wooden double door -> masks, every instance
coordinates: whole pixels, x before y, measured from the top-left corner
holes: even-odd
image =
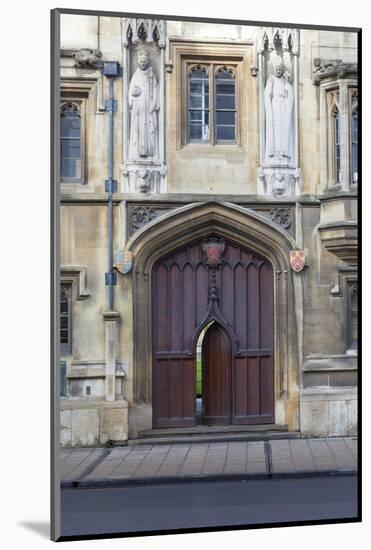
[[[201,333],[207,326],[202,345],[202,418],[205,424],[261,424],[274,422],[273,289],[273,268],[268,260],[253,252],[226,240],[222,240],[224,248],[222,260],[217,266],[209,266],[203,254],[204,239],[193,243],[164,257],[154,265],[152,275],[153,362],[152,383],[153,426],[158,428],[173,427],[190,427],[196,425],[196,344]],[[211,234],[210,239],[219,237]]]

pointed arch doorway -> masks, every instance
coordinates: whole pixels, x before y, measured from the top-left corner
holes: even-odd
[[[273,265],[266,258],[231,241],[212,234],[172,252],[161,258],[154,264],[152,271],[152,412],[153,428],[190,427],[197,425],[196,394],[196,351],[197,341],[202,331],[207,328],[202,348],[203,378],[203,422],[213,424],[257,424],[274,423]],[[221,250],[220,263],[217,256]]]
[[[201,354],[201,366],[202,378],[201,382],[202,394],[202,412],[201,423],[211,425],[227,425],[232,423],[232,386],[231,382],[232,374],[231,370],[232,362],[232,353],[230,340],[228,335],[218,323],[212,322],[207,329],[202,341]]]

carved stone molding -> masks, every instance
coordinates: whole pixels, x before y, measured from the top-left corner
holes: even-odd
[[[103,59],[102,52],[96,49],[83,48],[85,49],[81,49],[74,54],[73,55],[75,62],[76,67],[81,68],[94,69],[98,69],[101,64]]]
[[[157,41],[160,48],[165,48],[166,44],[166,33],[165,22],[164,20],[135,18],[125,19],[123,38],[123,45],[127,47],[130,41],[135,45],[144,40],[146,43],[151,44],[156,41]]]
[[[131,220],[131,224],[134,229],[138,229],[142,227],[157,217],[156,211],[150,207],[146,207],[138,206],[131,209],[131,214],[130,218]]]
[[[166,192],[165,131],[165,59],[166,37],[166,21],[158,19],[128,18],[124,20],[123,31],[123,58],[123,145],[122,188],[124,192],[133,193],[161,193]]]
[[[336,59],[335,60],[320,58],[315,58],[313,61],[313,81],[315,85],[319,85],[321,81],[328,78],[339,79],[345,78],[349,76],[357,76],[358,68],[357,63],[351,63]]]
[[[86,280],[87,282],[87,271],[86,267],[82,266],[72,265],[61,265],[60,270],[60,281],[63,283],[70,283],[76,285],[76,299],[81,300],[89,298],[91,295],[91,291],[87,287]]]
[[[349,282],[354,282],[358,281],[358,265],[352,265],[350,266],[346,265],[342,265],[337,267],[337,271],[334,285],[330,291],[331,295],[335,297],[342,297],[346,296],[346,289]]]
[[[259,82],[259,165],[257,177],[257,190],[259,195],[288,196],[300,194],[301,180],[298,137],[298,123],[299,119],[298,110],[298,66],[299,44],[299,30],[286,28],[267,28],[263,27],[258,30],[256,39],[257,63],[257,68],[253,66],[252,74],[257,74]]]
[[[258,183],[261,193],[273,196],[291,195],[295,195],[300,186],[300,169],[293,169],[289,167],[265,167],[258,172]]]
[[[143,227],[153,220],[173,210],[184,206],[184,203],[176,201],[171,203],[152,202],[149,200],[141,202],[137,201],[130,202],[127,206],[127,233],[130,238],[138,229]],[[281,205],[276,204],[271,206],[251,205],[252,204],[239,203],[238,206],[244,209],[248,212],[255,212],[270,222],[281,228],[286,230],[289,234],[293,235],[293,231],[295,224],[295,209],[285,203]]]
[[[274,223],[280,226],[284,229],[289,229],[291,225],[292,221],[292,210],[289,208],[275,208],[277,209],[272,209],[269,214],[272,221]]]
[[[166,166],[159,162],[153,161],[146,162],[144,161],[127,161],[122,167],[121,172],[124,180],[125,188],[128,192],[153,193],[160,193],[164,191],[166,175],[167,171]]]
[[[298,29],[270,27],[265,27],[258,30],[257,44],[258,52],[262,53],[266,46],[271,51],[275,50],[279,44],[282,46],[283,51],[287,51],[292,50],[293,55],[298,55],[299,51],[299,38]]]
[[[159,217],[165,213],[177,207],[177,205],[172,206],[168,205],[150,204],[146,203],[142,204],[135,203],[137,204],[129,204],[127,208],[127,227],[128,237],[132,236],[135,232],[143,227],[149,223],[153,220]]]
[[[311,354],[306,357],[303,367],[304,371],[318,372],[357,370],[357,358],[344,354],[335,355],[315,354]]]
[[[345,221],[334,222],[320,225],[318,228],[322,243],[327,250],[335,255],[340,259],[350,264],[357,264],[358,258],[358,238],[357,240],[358,227],[357,222],[353,220],[343,220]]]

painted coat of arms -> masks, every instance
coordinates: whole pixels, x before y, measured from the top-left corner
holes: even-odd
[[[295,272],[299,272],[304,268],[305,264],[305,254],[303,250],[292,250],[294,251],[290,251],[290,263],[291,267]]]
[[[116,260],[114,268],[115,267],[122,275],[129,273],[132,267],[132,254],[131,252],[127,252],[121,251],[117,250],[119,251],[116,251]]]
[[[223,262],[223,257],[225,250],[225,243],[222,239],[212,238],[202,243],[202,249],[205,263],[211,267],[215,267],[219,265]]]

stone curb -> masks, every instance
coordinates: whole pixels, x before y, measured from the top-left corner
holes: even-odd
[[[160,476],[152,478],[128,478],[108,479],[102,478],[91,480],[65,480],[61,481],[61,489],[76,489],[105,488],[131,486],[172,484],[196,482],[237,481],[269,480],[276,479],[299,478],[309,478],[331,476],[344,476],[357,475],[359,471],[352,469],[336,470],[319,472],[315,471],[292,472],[271,474],[227,474],[187,476]]]

